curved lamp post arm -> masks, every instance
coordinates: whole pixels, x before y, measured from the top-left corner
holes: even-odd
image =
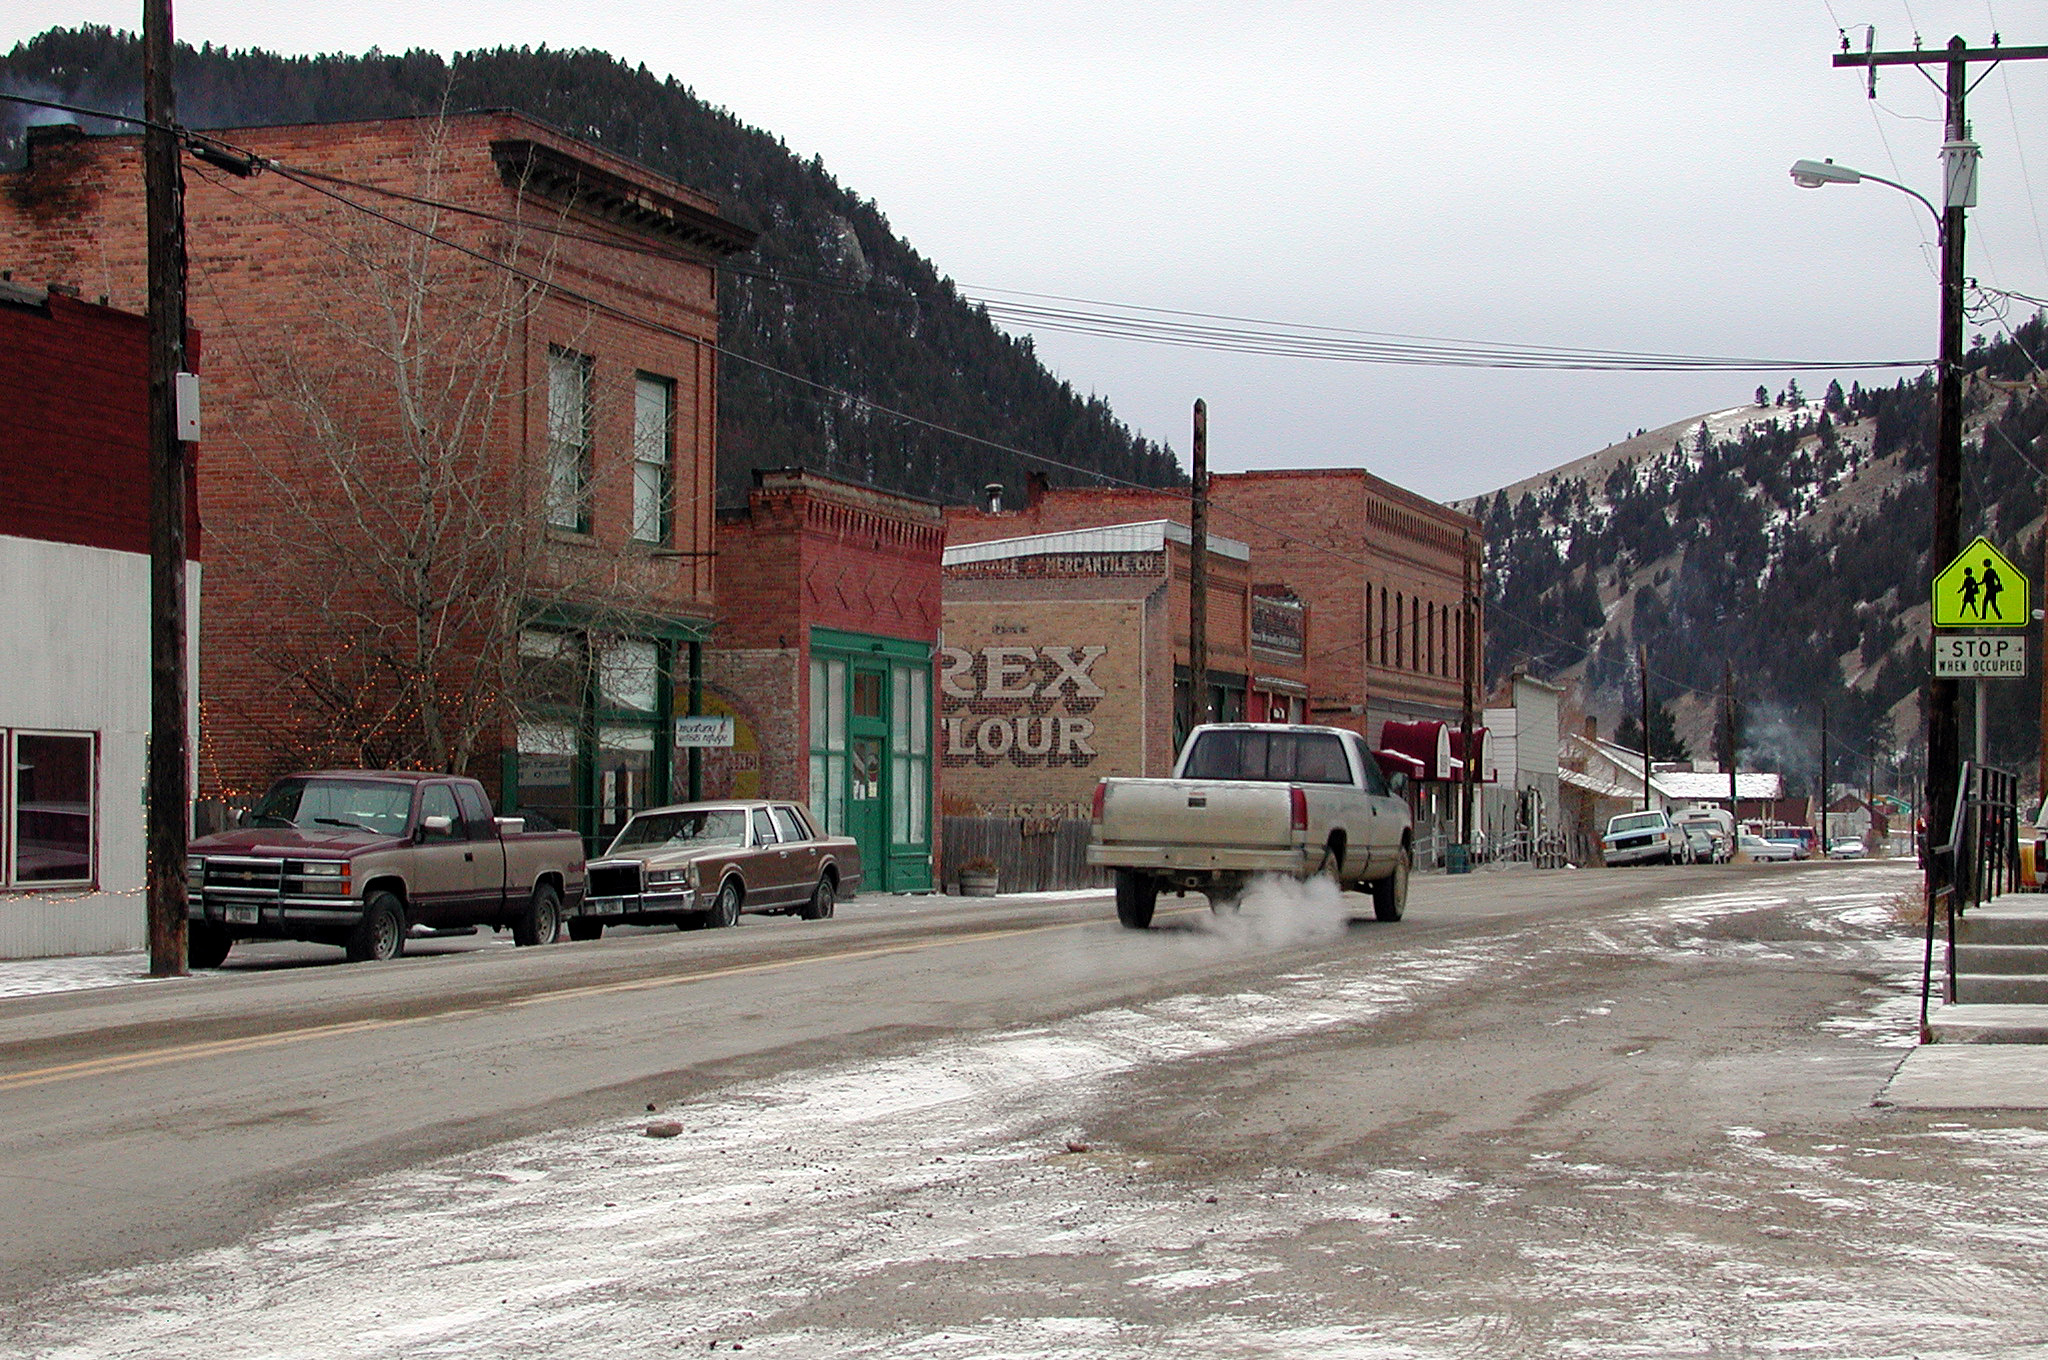
[[[1867,180],[1881,184],[1909,195],[1926,207],[1933,219],[1939,241],[1945,229],[1944,215],[1928,198],[1905,184],[1876,175],[1837,165],[1831,161],[1800,160],[1795,163],[1789,172],[1796,185],[1803,188],[1819,188],[1831,183],[1854,184]]]

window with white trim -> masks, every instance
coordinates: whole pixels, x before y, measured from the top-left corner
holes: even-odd
[[[5,778],[0,780],[0,880],[14,887],[73,886],[95,882],[97,859],[97,733],[0,729],[0,749],[6,760]]]
[[[641,372],[635,378],[633,457],[633,539],[666,546],[672,535],[674,409],[675,381]]]
[[[591,527],[590,499],[592,427],[592,359],[588,356],[556,345],[548,350],[547,393],[547,462],[546,517],[551,526],[587,533]]]

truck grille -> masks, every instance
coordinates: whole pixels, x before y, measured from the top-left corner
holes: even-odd
[[[594,863],[588,866],[587,895],[593,898],[610,898],[636,895],[642,892],[642,865],[637,861]]]
[[[203,889],[208,894],[233,895],[239,897],[260,896],[277,897],[283,893],[284,862],[276,859],[242,858],[207,856]]]

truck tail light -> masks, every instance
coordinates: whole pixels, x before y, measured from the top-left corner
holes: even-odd
[[[1294,831],[1305,832],[1308,828],[1308,809],[1305,791],[1299,786],[1290,787],[1291,826]]]
[[[1093,794],[1091,818],[1098,825],[1103,819],[1106,792],[1106,781],[1099,781]]]

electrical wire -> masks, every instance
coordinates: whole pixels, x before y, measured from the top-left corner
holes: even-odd
[[[259,166],[339,204],[498,269],[608,315],[702,347],[847,404],[1019,458],[1107,483],[1170,497],[1192,498],[1191,492],[1140,483],[958,430],[794,373],[571,288],[358,201],[321,182],[338,178],[304,170],[209,137],[210,143],[248,157]],[[1324,543],[1314,542],[1222,506],[1211,506],[1216,513],[1274,534],[1281,540],[1369,570],[1375,565]],[[1589,656],[1592,649],[1502,607],[1487,611],[1518,623],[1538,636]],[[1398,622],[1334,650],[1368,649],[1408,627]],[[1649,673],[1683,694],[1717,697],[1720,691],[1701,689],[1653,670]],[[68,111],[135,123],[141,120],[58,105]],[[1843,365],[1833,367],[1895,367],[1924,365],[1924,361]],[[15,102],[48,105],[46,101],[4,95]],[[442,206],[430,200],[417,200],[424,206]]]

